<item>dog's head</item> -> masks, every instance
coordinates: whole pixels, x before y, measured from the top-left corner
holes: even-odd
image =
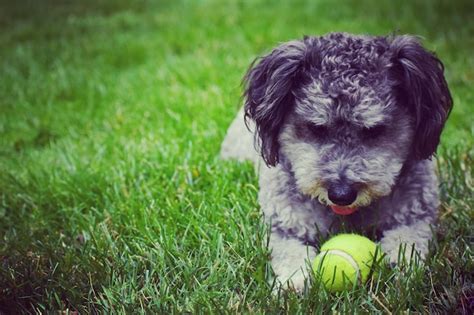
[[[415,37],[409,36],[381,37],[357,36],[339,33],[334,33],[321,37],[307,37],[302,40],[289,42],[281,45],[252,65],[245,78],[245,116],[255,122],[256,136],[261,154],[267,165],[274,166],[279,163],[286,165],[293,172],[298,187],[301,191],[342,212],[351,209],[368,205],[376,198],[389,194],[405,162],[430,158],[434,153],[439,142],[441,132],[452,107],[452,100],[443,73],[443,65],[434,55],[423,48]]]

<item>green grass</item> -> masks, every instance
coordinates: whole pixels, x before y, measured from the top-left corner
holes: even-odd
[[[57,310],[128,313],[151,312],[202,312],[373,313],[390,311],[394,313],[468,313],[474,302],[473,232],[474,94],[474,36],[474,7],[471,1],[380,1],[293,1],[285,3],[266,1],[12,1],[0,3],[0,266],[0,312],[45,312]],[[240,80],[252,59],[281,42],[311,34],[339,31],[388,35],[394,31],[423,35],[426,46],[435,51],[444,62],[455,106],[444,134],[439,159],[443,205],[438,232],[425,268],[414,262],[391,269],[384,266],[368,286],[340,294],[327,294],[317,282],[304,296],[287,293],[272,297],[265,236],[257,203],[257,180],[251,165],[220,161],[217,157],[221,141],[240,104]]]

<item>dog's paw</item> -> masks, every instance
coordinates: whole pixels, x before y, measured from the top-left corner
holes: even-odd
[[[423,227],[427,231],[421,231],[413,227],[403,226],[403,227],[385,232],[383,237],[380,242],[381,247],[389,263],[392,265],[398,264],[402,262],[410,262],[415,256],[419,261],[423,260],[428,252],[428,242],[430,234],[429,226],[428,228]]]
[[[276,278],[275,285],[273,289],[273,294],[278,295],[282,291],[293,291],[299,294],[303,293],[308,286],[309,281],[307,281],[307,277],[303,271],[299,271],[289,275],[281,275]]]
[[[409,255],[407,258],[405,250],[405,257],[399,257],[400,255],[400,243],[396,244],[391,244],[391,242],[384,242],[383,238],[380,243],[382,250],[385,255],[385,258],[388,263],[393,267],[397,265],[399,263],[400,259],[409,259]]]
[[[277,288],[277,292],[280,290],[293,290],[300,293],[304,291],[309,275],[311,271],[311,263],[316,255],[314,248],[301,243],[300,240],[288,238],[283,238],[277,234],[271,234],[270,243],[272,250],[272,259],[271,263],[273,271],[276,277],[275,279],[275,285]]]

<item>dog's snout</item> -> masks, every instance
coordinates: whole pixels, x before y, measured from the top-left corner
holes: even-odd
[[[354,186],[347,183],[341,182],[337,182],[329,185],[328,190],[328,197],[330,201],[337,205],[342,206],[346,206],[352,204],[356,199],[358,194],[357,190]]]

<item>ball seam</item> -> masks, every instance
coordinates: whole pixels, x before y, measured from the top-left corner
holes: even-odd
[[[335,249],[332,249],[320,252],[320,255],[323,255],[323,260],[322,258],[321,264],[324,260],[325,255],[335,255],[345,259],[353,267],[356,272],[357,280],[360,281],[360,269],[358,264],[356,260],[349,254],[341,250]]]

